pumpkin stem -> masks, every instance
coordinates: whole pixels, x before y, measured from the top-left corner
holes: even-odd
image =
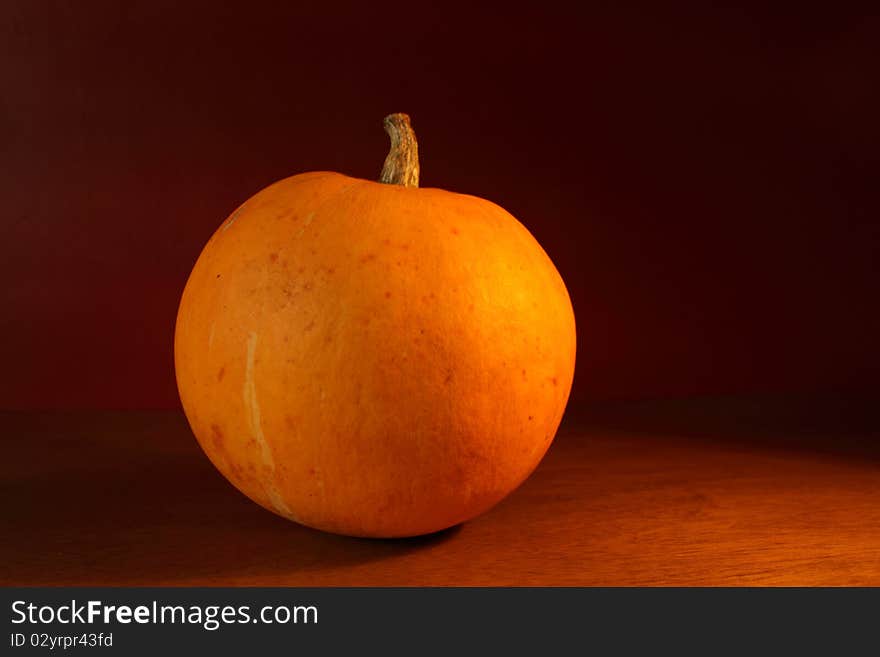
[[[379,181],[382,183],[400,185],[406,187],[418,187],[420,170],[418,156],[418,144],[408,115],[403,113],[393,113],[384,118],[384,127],[391,140],[391,148],[385,160]]]

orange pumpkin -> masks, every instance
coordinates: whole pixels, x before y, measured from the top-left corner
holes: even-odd
[[[304,525],[332,532],[367,537],[400,537],[430,533],[461,523],[490,509],[527,478],[550,446],[568,400],[575,363],[575,323],[567,290],[554,265],[527,229],[502,208],[481,198],[418,186],[417,145],[406,114],[385,118],[392,145],[379,183],[321,171],[297,175],[268,186],[240,206],[215,232],[199,257],[183,292],[176,325],[175,362],[180,397],[194,434],[214,465],[243,493],[267,509]]]

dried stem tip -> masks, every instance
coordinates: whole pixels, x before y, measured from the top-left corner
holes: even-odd
[[[418,144],[408,114],[396,113],[387,116],[384,120],[384,127],[391,140],[391,148],[385,160],[379,181],[383,183],[400,185],[406,187],[418,187],[419,177]]]

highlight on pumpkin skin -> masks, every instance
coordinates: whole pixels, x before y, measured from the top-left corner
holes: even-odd
[[[417,145],[408,120],[386,119],[396,132],[386,163],[390,180],[410,181],[411,192],[401,193],[402,183],[363,180],[329,172],[304,173],[272,184],[241,205],[208,242],[193,269],[182,296],[175,333],[175,368],[181,400],[197,441],[220,472],[243,493],[268,510],[305,525],[330,532],[367,537],[403,537],[435,532],[471,519],[491,509],[530,475],[550,446],[567,403],[573,377],[576,346],[574,316],[565,285],[548,256],[523,225],[499,206],[474,196],[418,187]]]

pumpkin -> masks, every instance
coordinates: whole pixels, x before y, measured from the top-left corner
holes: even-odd
[[[419,186],[418,146],[408,116],[395,113],[384,120],[392,145],[378,182],[327,172],[302,173],[274,183],[247,200],[220,225],[200,254],[183,291],[175,330],[175,368],[180,397],[191,428],[208,458],[235,487],[261,506],[295,522],[329,532],[364,537],[403,537],[430,533],[462,523],[490,509],[521,484],[537,466],[554,438],[569,396],[575,363],[575,322],[567,289],[552,262],[526,228],[501,207],[481,198]]]

